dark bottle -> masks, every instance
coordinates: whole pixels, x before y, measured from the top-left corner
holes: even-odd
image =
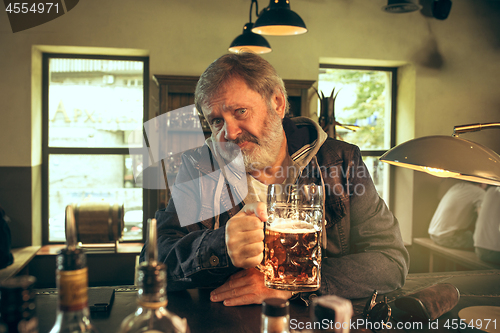
[[[74,220],[74,213],[72,208],[69,204],[66,209],[66,242],[67,246],[58,253],[56,260],[56,281],[58,293],[58,303],[56,321],[50,332],[51,333],[98,333],[91,322],[90,311],[88,305],[88,273],[87,268],[86,255],[83,249],[77,247],[76,234]]]
[[[38,333],[38,319],[36,315],[36,311],[35,294],[33,288],[37,278],[31,276],[20,276],[8,279],[0,283],[0,333]]]
[[[262,303],[261,326],[261,333],[290,333],[290,328],[289,304],[288,300],[277,298],[267,298]]]
[[[310,314],[312,321],[319,326],[314,332],[331,332],[340,333],[349,332],[351,319],[353,314],[353,309],[351,301],[334,295],[325,295],[313,299]]]
[[[189,333],[189,328],[185,318],[181,318],[166,309],[167,303],[166,285],[167,281],[166,266],[162,263],[157,261],[156,219],[152,219],[148,221],[148,247],[146,255],[146,259],[138,268],[138,285],[137,310],[124,319],[117,333]]]

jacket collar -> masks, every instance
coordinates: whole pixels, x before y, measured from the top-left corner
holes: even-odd
[[[284,125],[285,131],[287,138],[290,137],[289,149],[290,155],[296,167],[301,170],[310,163],[313,158],[318,152],[321,147],[326,140],[328,136],[317,122],[305,117],[296,117],[285,121],[292,123]],[[287,129],[290,131],[287,135]]]

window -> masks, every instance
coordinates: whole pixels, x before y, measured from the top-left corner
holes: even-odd
[[[319,73],[318,88],[326,96],[330,96],[334,88],[337,95],[334,106],[336,121],[344,126],[336,125],[336,133],[338,139],[355,144],[360,147],[365,162],[379,194],[389,204],[389,166],[377,159],[395,144],[395,133],[394,126],[395,122],[396,68],[327,65],[321,64]]]
[[[129,135],[142,126],[146,117],[148,88],[144,83],[148,82],[149,68],[148,57],[121,57],[51,54],[44,54],[43,59],[43,222],[43,240],[45,244],[53,242],[65,242],[64,210],[67,205],[88,200],[124,204],[124,241],[142,241],[144,224],[144,192],[140,181],[136,182],[133,176],[134,168],[140,171],[142,166],[142,155],[129,155]],[[141,149],[143,140],[138,136],[131,147]]]

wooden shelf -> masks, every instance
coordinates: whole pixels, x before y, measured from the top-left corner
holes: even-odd
[[[456,265],[471,270],[481,270],[500,269],[500,265],[496,265],[492,263],[484,262],[478,258],[474,251],[471,251],[463,249],[457,249],[447,248],[436,244],[429,238],[414,238],[413,243],[425,248],[429,250],[429,272],[433,272],[436,267],[442,268],[453,271],[458,270]],[[446,261],[441,265],[435,265],[436,257],[441,257]]]

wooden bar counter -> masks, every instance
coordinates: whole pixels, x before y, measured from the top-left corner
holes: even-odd
[[[478,271],[414,274],[409,275],[404,287],[386,295],[392,308],[394,329],[389,330],[396,332],[457,332],[444,327],[447,321],[458,317],[458,311],[466,307],[482,305],[500,306],[500,270],[483,270]],[[247,332],[260,333],[260,325],[261,305],[252,305],[236,307],[226,307],[220,303],[212,303],[209,299],[210,290],[203,289],[169,293],[168,309],[178,315],[187,319],[192,333],[216,333],[226,332],[230,333]],[[427,322],[420,327],[405,323],[408,329],[395,329],[398,321],[406,320],[402,312],[395,307],[394,300],[398,297],[412,293],[440,282],[446,282],[451,283],[457,287],[461,294],[460,301],[456,307],[438,319],[438,327],[429,328]],[[136,309],[136,292],[134,287],[115,287],[115,300],[109,313],[93,313],[93,321],[101,333],[111,333],[116,332],[122,320]],[[49,331],[54,322],[57,300],[57,296],[54,289],[39,289],[37,297],[37,312],[39,319],[39,333],[45,333]],[[313,332],[304,329],[299,329],[299,323],[304,328],[310,320],[309,313],[310,309],[300,300],[295,300],[290,303],[290,318],[295,322],[295,329],[291,332]],[[367,299],[352,300],[355,314],[353,321],[360,317]],[[357,331],[370,332],[360,327],[356,327],[350,331]],[[496,326],[500,325],[497,319]]]

